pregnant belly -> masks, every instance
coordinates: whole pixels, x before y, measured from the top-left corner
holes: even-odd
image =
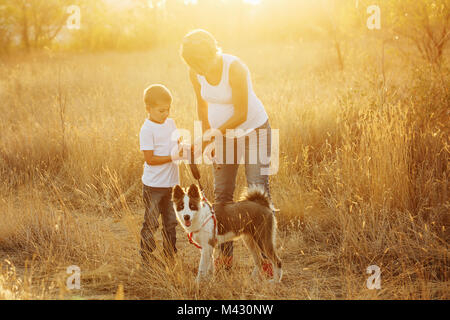
[[[217,129],[221,126],[233,116],[234,112],[234,105],[232,104],[216,104],[210,103],[208,107],[208,119],[211,126],[211,128]]]

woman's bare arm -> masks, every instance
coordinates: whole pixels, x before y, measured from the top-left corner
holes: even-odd
[[[232,91],[234,110],[234,115],[218,129],[225,135],[227,129],[234,129],[243,123],[247,120],[248,110],[248,93],[247,74],[247,70],[243,64],[239,61],[235,61],[231,64],[230,69],[229,80]]]
[[[190,77],[190,80],[194,88],[195,94],[196,92],[197,104],[197,111],[199,120],[202,121],[202,126],[203,132],[206,132],[209,128],[210,130],[210,126],[208,118],[208,105],[206,101],[202,98],[201,93],[201,86],[199,82],[198,83],[197,74],[191,68],[189,73]]]

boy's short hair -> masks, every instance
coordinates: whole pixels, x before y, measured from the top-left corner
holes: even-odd
[[[171,104],[173,99],[173,98],[168,88],[163,85],[159,84],[154,84],[145,89],[144,94],[144,102],[146,107],[151,107],[158,106],[164,104]]]

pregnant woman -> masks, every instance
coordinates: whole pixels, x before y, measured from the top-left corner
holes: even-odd
[[[208,32],[204,30],[195,30],[184,36],[181,52],[182,57],[189,67],[191,81],[197,97],[197,109],[199,120],[202,121],[203,133],[210,129],[218,129],[223,135],[223,151],[230,145],[234,147],[234,161],[229,162],[224,151],[222,160],[213,165],[215,204],[232,202],[239,165],[236,156],[236,138],[225,138],[227,129],[240,129],[244,133],[245,145],[245,172],[248,187],[258,186],[264,189],[270,198],[268,169],[270,165],[271,130],[265,108],[254,92],[249,71],[245,65],[236,57],[231,55],[222,53],[214,37]],[[227,270],[231,268],[233,252],[233,243],[229,242],[221,245],[221,257],[216,261],[220,264],[224,265]],[[267,262],[262,266],[267,274],[271,274],[271,264]],[[254,155],[258,155],[256,161],[249,161]],[[262,161],[261,153],[265,155],[266,160]]]

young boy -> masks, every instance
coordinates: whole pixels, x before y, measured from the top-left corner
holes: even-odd
[[[172,102],[172,96],[170,92],[165,86],[157,84],[147,88],[144,93],[144,102],[149,116],[145,121],[140,132],[140,149],[144,154],[145,161],[142,179],[143,185],[143,198],[145,206],[145,212],[144,221],[141,232],[141,247],[140,251],[143,261],[148,264],[150,259],[154,259],[152,253],[156,248],[154,233],[159,228],[158,217],[162,215],[162,230],[164,253],[166,257],[171,258],[177,252],[176,245],[176,228],[177,222],[171,199],[172,188],[179,183],[179,175],[178,166],[174,161],[181,160],[178,142],[179,137],[174,121],[168,118]]]

